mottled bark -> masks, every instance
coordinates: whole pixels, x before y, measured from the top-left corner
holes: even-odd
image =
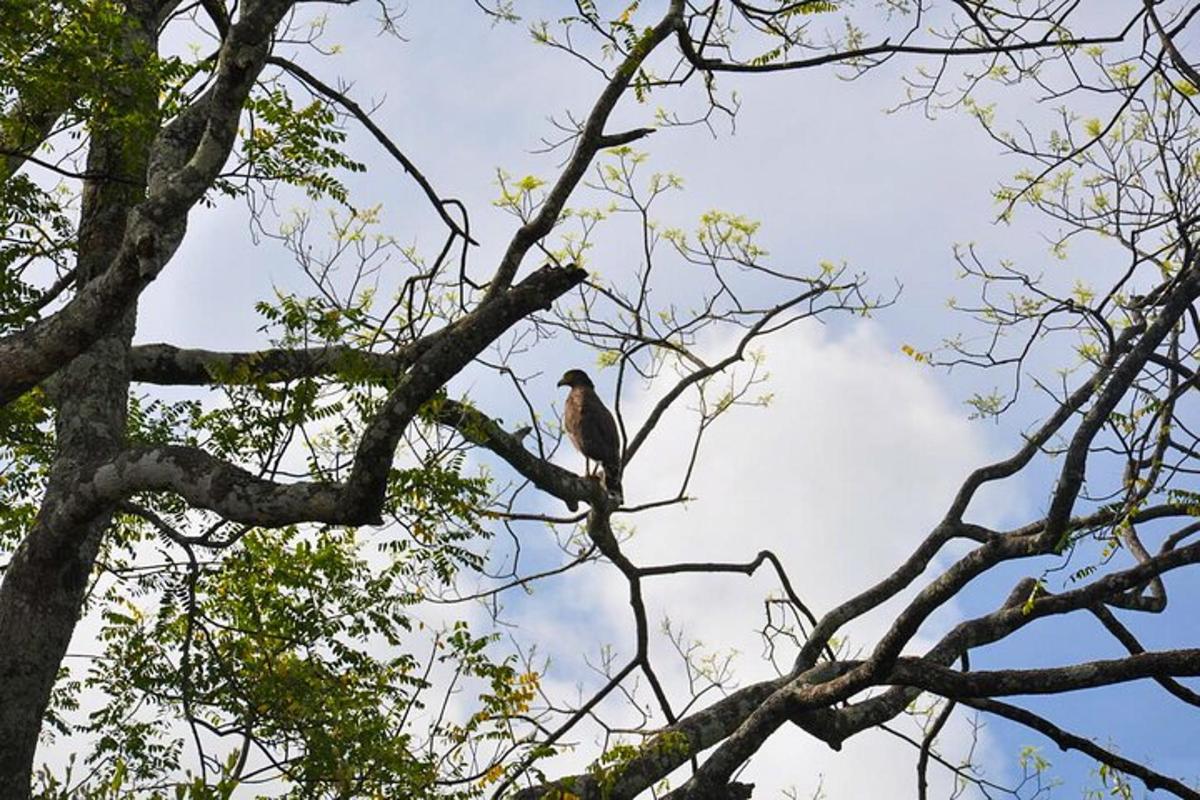
[[[210,187],[226,161],[234,143],[243,106],[269,54],[271,32],[295,0],[262,0],[246,4],[220,50],[216,76],[209,90],[155,135],[151,128],[145,141],[135,142],[126,130],[123,145],[136,153],[140,169],[100,174],[147,176],[149,190],[142,200],[123,214],[122,236],[104,256],[103,272],[92,277],[61,310],[10,336],[0,337],[0,404],[9,403],[85,350],[121,321],[142,290],[159,274],[183,239],[188,212]]]
[[[134,346],[130,354],[132,374],[135,381],[161,385],[200,385],[266,382],[332,375],[342,371],[349,371],[383,381],[395,379],[414,358],[416,347],[386,354],[366,352],[349,346],[341,345],[302,349],[272,348],[259,351],[225,352],[182,348],[163,343]]]
[[[31,769],[49,697],[80,612],[89,576],[112,511],[102,508],[89,518],[53,524],[43,513],[15,554],[0,585],[0,744],[0,799],[17,800],[29,797]],[[56,449],[43,509],[71,493],[81,473],[119,453],[125,441],[128,387],[128,353],[134,328],[135,309],[130,305],[102,338],[60,370],[50,390],[55,412]],[[81,287],[94,282],[106,273],[121,248],[129,214],[145,193],[138,182],[94,180],[85,183],[77,249],[77,276]],[[149,145],[157,126],[157,98],[115,89],[111,99],[114,108],[139,123],[136,129],[112,133],[99,124],[94,130],[88,156],[89,175],[145,175]],[[131,70],[144,70],[157,45],[155,4],[135,1],[128,6],[129,25],[124,42],[114,42]]]

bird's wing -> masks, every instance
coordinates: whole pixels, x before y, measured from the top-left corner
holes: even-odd
[[[619,464],[620,452],[620,438],[615,419],[595,392],[589,391],[584,397],[580,416],[582,438],[588,449],[584,453],[591,459],[609,464]]]

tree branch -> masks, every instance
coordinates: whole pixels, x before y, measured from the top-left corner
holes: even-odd
[[[1179,781],[1101,747],[1092,741],[1069,732],[1030,711],[998,701],[979,698],[966,698],[959,701],[965,705],[1009,719],[1041,733],[1051,740],[1062,750],[1076,750],[1090,756],[1103,763],[1141,780],[1149,790],[1162,789],[1186,800],[1200,800],[1200,793]]]
[[[1100,660],[1053,668],[982,671],[964,673],[932,663],[922,658],[904,657],[897,660],[884,683],[917,687],[951,698],[976,698],[1015,695],[1052,694],[1111,685],[1146,678],[1200,676],[1200,649],[1182,649],[1134,654],[1118,659]]]
[[[580,500],[595,505],[605,492],[597,480],[580,476],[542,459],[525,449],[522,438],[504,431],[494,420],[470,406],[451,399],[437,401],[433,408],[433,416],[439,423],[455,430],[472,443],[490,450],[509,464],[513,469],[540,489],[564,501],[573,508]]]
[[[430,201],[438,215],[451,231],[473,245],[479,245],[446,211],[447,201],[442,200],[426,177],[359,105],[344,93],[333,88],[293,61],[279,56],[269,56],[266,62],[282,68],[308,86],[317,93],[326,97],[345,109],[359,121],[416,182]]]
[[[567,200],[584,174],[596,153],[605,146],[604,127],[612,111],[647,57],[670,36],[682,14],[684,0],[671,0],[669,10],[656,25],[642,34],[630,53],[621,63],[593,106],[575,143],[574,151],[535,216],[518,230],[510,242],[488,289],[488,297],[493,297],[510,285],[516,274],[524,257],[532,246],[550,233]]]
[[[151,150],[147,198],[131,212],[120,249],[104,273],[81,290],[61,310],[15,334],[0,339],[0,405],[7,404],[89,347],[102,333],[123,316],[129,305],[167,264],[185,233],[187,212],[210,187],[233,147],[244,100],[252,89],[267,57],[272,31],[292,5],[293,0],[261,0],[243,5],[242,13],[221,48],[216,78],[210,90],[161,130]]]
[[[130,359],[132,381],[161,385],[227,385],[289,381],[302,378],[334,375],[343,371],[351,371],[382,381],[391,381],[397,378],[430,343],[429,336],[400,351],[392,353],[376,353],[345,345],[334,345],[306,349],[272,348],[256,351],[230,352],[180,348],[166,343],[139,345],[131,348]]]

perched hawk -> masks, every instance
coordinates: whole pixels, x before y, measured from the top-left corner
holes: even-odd
[[[621,483],[620,437],[615,420],[594,390],[594,385],[586,373],[576,368],[564,373],[557,386],[570,386],[570,392],[566,400],[564,414],[565,429],[574,446],[590,461],[598,462],[603,469],[605,489],[619,499],[622,495]]]

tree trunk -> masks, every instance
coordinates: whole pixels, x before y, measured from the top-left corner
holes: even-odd
[[[71,491],[77,474],[87,466],[113,457],[124,445],[127,424],[128,356],[137,311],[131,307],[119,325],[55,374],[45,387],[55,408],[56,452],[38,519],[14,555],[0,585],[0,800],[28,799],[34,757],[51,691],[77,622],[102,538],[112,518],[109,510],[90,520],[67,522],[55,520],[54,509]],[[112,262],[122,240],[128,213],[144,196],[147,153],[157,126],[157,93],[125,86],[113,86],[107,104],[98,104],[91,126],[87,170],[91,177],[84,184],[77,247],[77,273],[80,286],[98,277]],[[151,3],[135,0],[127,3],[125,36],[114,42],[114,59],[128,66],[130,75],[149,75],[157,46],[156,16]]]

